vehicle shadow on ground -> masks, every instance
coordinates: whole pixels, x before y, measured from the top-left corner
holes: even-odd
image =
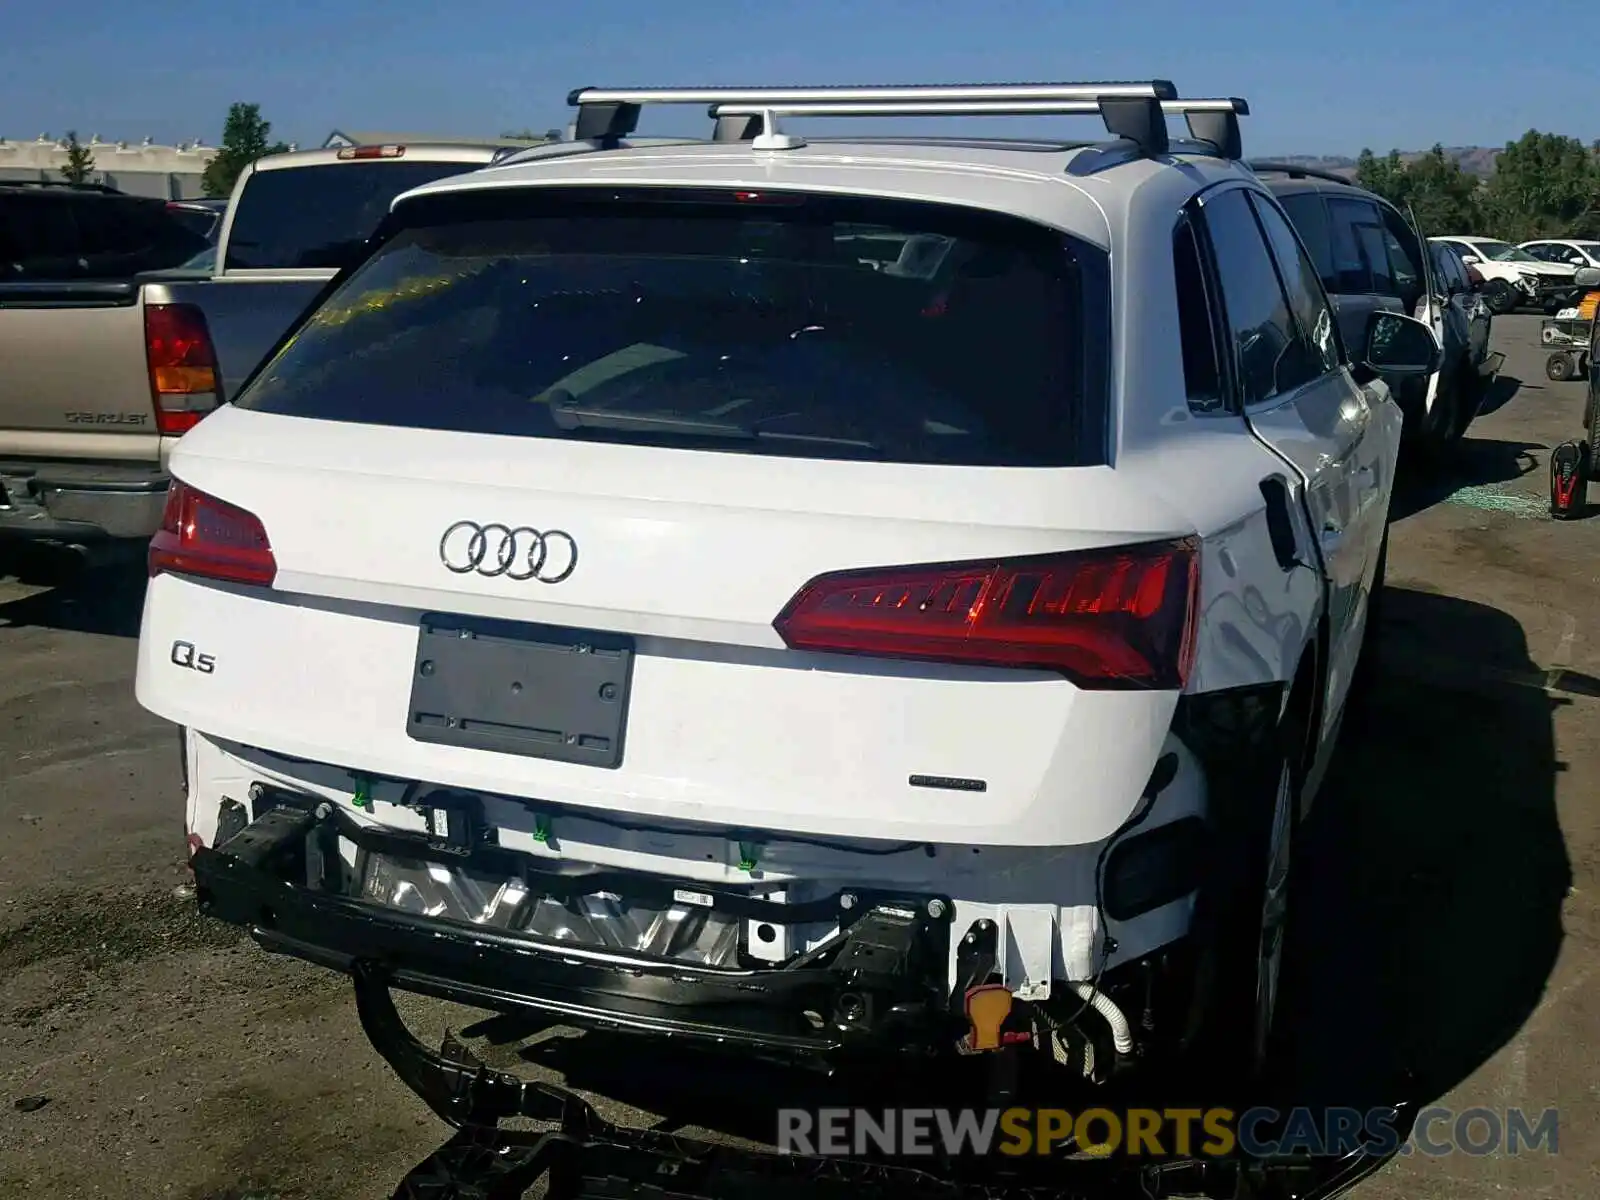
[[[143,566],[143,544],[88,555],[72,548],[22,542],[12,546],[0,545],[0,577],[9,577],[25,587],[45,589],[21,598],[0,603],[0,627],[39,627],[133,638],[138,635],[147,578]]]
[[[1427,461],[1409,451],[1402,462],[1391,499],[1390,518],[1392,522],[1403,520],[1447,500],[1464,489],[1510,483],[1541,469],[1542,459],[1535,454],[1547,450],[1544,444],[1468,437],[1460,442],[1441,460]]]
[[[1472,1073],[1512,1037],[1539,1001],[1562,940],[1561,908],[1571,870],[1555,811],[1554,705],[1517,622],[1498,610],[1459,599],[1394,587],[1386,592],[1375,687],[1365,705],[1351,712],[1335,767],[1300,840],[1296,924],[1285,986],[1289,1044],[1281,1065],[1289,1104],[1367,1106],[1432,1100]],[[956,1078],[895,1067],[871,1077],[829,1080],[642,1043],[621,1035],[553,1037],[522,1048],[522,1058],[560,1072],[571,1085],[662,1116],[668,1128],[688,1127],[758,1141],[774,1138],[779,1107],[967,1104]],[[1162,1083],[1154,1079],[1128,1100],[1160,1107]],[[492,1034],[497,1018],[466,1034]]]
[[[1474,420],[1487,416],[1497,411],[1509,403],[1525,385],[1521,379],[1501,372],[1488,385]]]
[[[1289,1073],[1297,1100],[1357,1105],[1399,1098],[1427,1102],[1460,1083],[1512,1038],[1538,1004],[1563,939],[1562,906],[1572,874],[1556,811],[1555,779],[1565,765],[1556,759],[1552,711],[1569,701],[1546,690],[1547,675],[1530,658],[1522,628],[1511,616],[1482,604],[1411,589],[1389,588],[1378,642],[1377,687],[1348,717],[1336,762],[1303,838],[1293,967],[1285,983],[1292,1015]],[[1565,690],[1579,692],[1600,681],[1583,678]]]

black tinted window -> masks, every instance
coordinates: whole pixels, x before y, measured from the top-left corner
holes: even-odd
[[[1310,360],[1305,340],[1301,338],[1261,230],[1244,190],[1229,190],[1207,200],[1202,211],[1215,256],[1242,400],[1247,405],[1269,400],[1322,374],[1322,368]]]
[[[1400,286],[1391,265],[1387,233],[1381,225],[1361,223],[1353,227],[1364,259],[1371,273],[1371,290],[1379,295],[1392,296],[1398,295]]]
[[[588,192],[476,198],[477,216],[399,232],[337,290],[240,398],[240,407],[322,419],[532,437],[563,438],[803,456],[844,456],[908,462],[1065,465],[1075,463],[1086,354],[1104,355],[1105,347],[1086,335],[1075,259],[1058,234],[1013,220],[928,205],[762,194],[761,203],[734,203],[735,193],[686,201],[611,200]]]
[[[1188,216],[1181,219],[1174,233],[1174,262],[1179,329],[1188,404],[1196,412],[1209,412],[1222,408],[1222,393],[1213,326],[1209,310],[1201,253],[1195,230]]]
[[[1251,196],[1251,203],[1266,235],[1298,327],[1298,337],[1302,344],[1298,350],[1318,375],[1334,370],[1342,360],[1335,319],[1311,261],[1285,217],[1264,196]]]
[[[1388,258],[1397,293],[1410,308],[1422,298],[1425,280],[1420,248],[1413,232],[1403,217],[1395,210],[1386,206],[1379,210],[1384,229],[1384,240]]]
[[[403,160],[344,162],[255,172],[243,188],[228,240],[226,268],[340,268],[348,264],[387,213],[396,195],[432,180],[482,167],[482,163],[407,162]]]
[[[1277,198],[1280,204],[1309,252],[1319,278],[1326,290],[1338,294],[1338,274],[1333,257],[1329,224],[1321,196],[1315,193],[1301,193]]]
[[[77,226],[68,207],[71,197],[63,194],[28,193],[19,191],[0,196],[0,261],[7,277],[40,280],[82,278],[81,243]]]
[[[39,282],[126,278],[138,273],[179,265],[206,244],[166,217],[163,202],[119,195],[51,189],[32,194],[0,195],[0,276]]]
[[[1365,244],[1379,227],[1377,207],[1368,201],[1329,196],[1327,203],[1330,232],[1330,245],[1335,283],[1330,289],[1336,294],[1360,295],[1389,290],[1386,258],[1380,258],[1383,267],[1384,287],[1375,286],[1372,263]],[[1361,229],[1366,229],[1368,233],[1365,238]]]
[[[85,195],[77,198],[71,206],[77,223],[89,274],[98,278],[120,278],[144,271],[165,269],[179,265],[206,245],[204,238],[191,232],[170,216],[161,200]]]
[[[1437,278],[1436,283],[1441,291],[1447,294],[1470,290],[1470,285],[1463,266],[1457,254],[1449,247],[1443,244],[1433,243],[1429,248],[1433,256]]]

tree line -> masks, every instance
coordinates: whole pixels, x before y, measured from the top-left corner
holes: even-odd
[[[1364,148],[1357,161],[1356,182],[1401,207],[1410,204],[1425,236],[1469,234],[1501,238],[1515,243],[1540,238],[1600,238],[1600,139],[1588,147],[1577,138],[1531,130],[1499,152],[1491,175],[1484,181],[1467,171],[1439,145],[1408,163],[1396,150],[1381,158]]]

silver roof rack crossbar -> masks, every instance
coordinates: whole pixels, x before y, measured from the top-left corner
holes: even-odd
[[[1178,99],[1175,86],[1168,80],[1128,82],[952,85],[829,86],[798,88],[673,88],[647,89],[577,88],[568,94],[568,104],[579,109],[574,132],[577,140],[595,140],[613,146],[636,129],[642,106],[658,104],[735,105],[752,107],[762,115],[762,130],[752,139],[759,149],[804,143],[778,135],[766,113],[776,114],[776,108],[810,104],[959,103],[1085,102],[1099,106],[1108,128],[1117,136],[1135,141],[1150,154],[1166,150],[1165,126],[1160,119],[1159,102]],[[736,129],[749,130],[752,124],[747,120],[744,126],[721,126],[714,136],[718,140],[746,140],[731,136]]]
[[[760,133],[767,115],[825,117],[915,116],[925,117],[1055,115],[1102,115],[1110,132],[1137,142],[1146,153],[1162,153],[1167,148],[1155,137],[1148,148],[1140,126],[1142,111],[1118,111],[1126,101],[1111,97],[1109,109],[1107,100],[903,100],[859,102],[824,101],[762,104],[724,103],[709,105],[707,114],[717,122],[716,140],[746,140]],[[1185,116],[1192,139],[1213,145],[1220,156],[1237,160],[1243,155],[1237,116],[1249,114],[1248,102],[1240,97],[1166,100],[1157,102],[1162,116]],[[1140,110],[1151,102],[1146,98],[1129,98]]]

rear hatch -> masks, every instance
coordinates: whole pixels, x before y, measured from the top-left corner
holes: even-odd
[[[1105,466],[1106,361],[1103,251],[1010,218],[913,202],[743,193],[541,190],[447,202],[399,231],[306,323],[238,401],[187,436],[172,461],[180,486],[156,546],[138,688],[147,707],[212,734],[323,763],[549,801],[732,826],[891,839],[1058,845],[1103,838],[1131,806],[1166,733],[1192,641],[1194,570],[1185,521]],[[179,640],[215,663],[203,674],[165,654]]]

